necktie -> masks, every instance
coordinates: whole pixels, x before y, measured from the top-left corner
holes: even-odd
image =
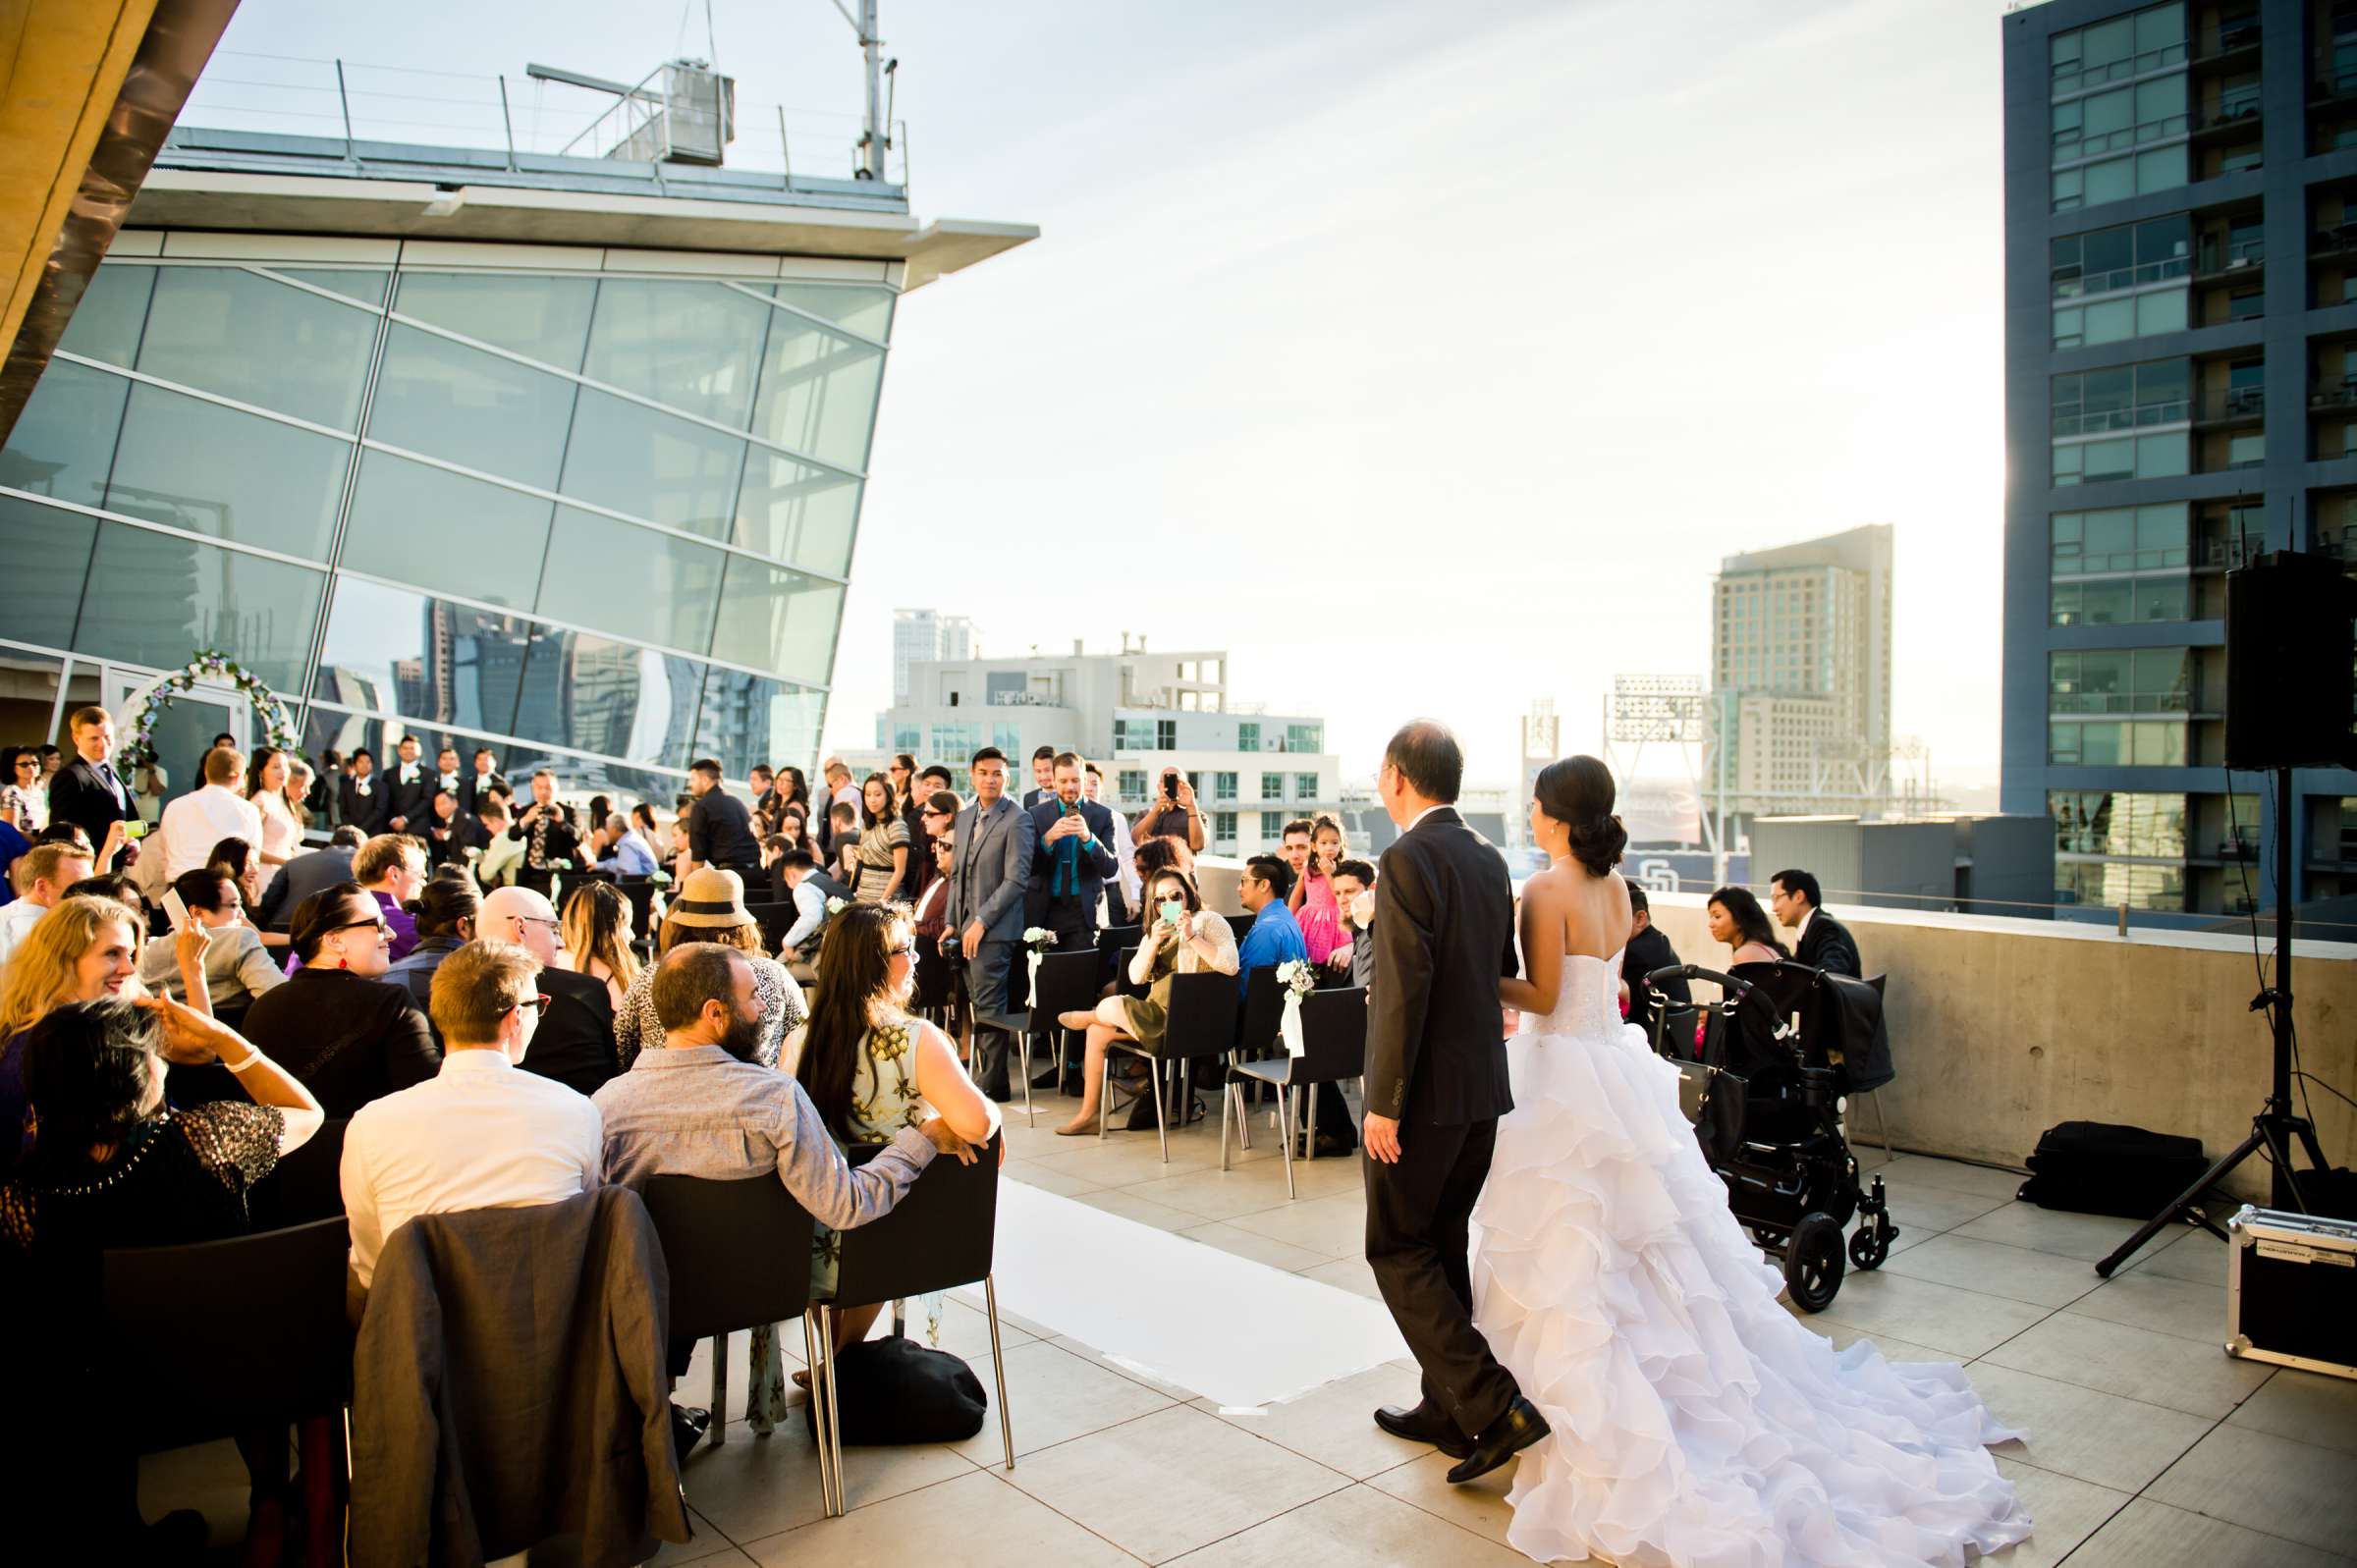
[[[98,775],[120,806],[123,801],[123,793],[120,784],[109,763],[101,762],[98,766]]]

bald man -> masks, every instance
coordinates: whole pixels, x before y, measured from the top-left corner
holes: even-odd
[[[604,982],[572,971],[562,946],[558,914],[544,894],[524,887],[501,887],[485,895],[476,924],[478,938],[515,944],[526,949],[540,965],[539,992],[550,999],[520,1066],[589,1096],[618,1072],[612,1001]]]

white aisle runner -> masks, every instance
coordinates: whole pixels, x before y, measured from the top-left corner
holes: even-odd
[[[1381,1303],[1006,1179],[1000,1183],[994,1271],[1000,1307],[1096,1348],[1119,1362],[1231,1408],[1279,1402],[1407,1354],[1404,1342]]]

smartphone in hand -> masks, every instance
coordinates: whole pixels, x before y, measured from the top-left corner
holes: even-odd
[[[190,915],[184,900],[175,889],[167,888],[162,900],[162,904],[170,921],[172,929],[177,932],[187,929],[190,922]]]

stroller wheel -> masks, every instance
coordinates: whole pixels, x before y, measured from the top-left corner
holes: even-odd
[[[1852,1265],[1862,1271],[1870,1271],[1879,1267],[1888,1256],[1889,1244],[1888,1237],[1870,1220],[1850,1236],[1848,1244],[1848,1256]]]
[[[1843,1244],[1841,1226],[1829,1216],[1819,1211],[1805,1215],[1794,1228],[1784,1254],[1783,1271],[1793,1304],[1810,1313],[1822,1312],[1834,1300],[1843,1275]]]

